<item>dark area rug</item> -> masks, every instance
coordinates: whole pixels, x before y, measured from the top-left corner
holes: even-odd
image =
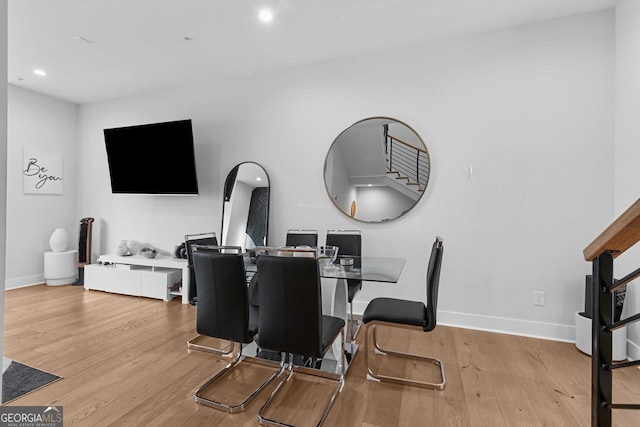
[[[3,363],[2,388],[2,404],[6,403],[23,395],[53,382],[61,378],[60,377],[14,361],[4,358]]]

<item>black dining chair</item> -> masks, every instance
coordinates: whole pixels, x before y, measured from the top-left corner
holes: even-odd
[[[259,411],[259,424],[276,425],[288,425],[268,417],[266,413],[278,394],[293,376],[293,372],[337,380],[337,385],[324,409],[317,425],[322,425],[332,405],[343,386],[345,369],[344,350],[344,320],[336,317],[322,315],[321,286],[317,259],[312,257],[260,255],[257,260],[258,273],[260,278],[259,306],[259,334],[256,341],[261,348],[282,353],[281,360],[288,360],[286,372],[269,398]],[[339,365],[340,373],[335,374],[301,366],[294,366],[294,354],[309,359],[322,359],[338,337],[340,341]],[[295,401],[287,404],[295,406]]]
[[[284,371],[284,362],[278,363],[242,356],[242,344],[251,344],[258,331],[258,320],[251,308],[250,291],[246,284],[244,264],[241,247],[227,247],[192,245],[192,255],[198,293],[196,329],[198,333],[205,336],[226,340],[239,344],[234,359],[197,389],[194,395],[195,401],[230,413],[240,412],[272,381]],[[241,362],[250,362],[275,368],[270,376],[256,388],[242,402],[225,402],[205,397],[215,385],[223,390],[241,385],[234,382],[231,372],[241,366]],[[260,373],[253,373],[252,377]]]
[[[377,326],[393,328],[415,329],[429,332],[435,329],[436,321],[439,281],[443,251],[443,240],[438,236],[432,246],[427,272],[426,285],[426,304],[414,301],[390,298],[375,298],[368,305],[363,315],[363,321],[365,325],[365,363],[367,370],[367,377],[374,380],[414,386],[431,389],[443,390],[446,383],[443,364],[439,359],[414,354],[395,351],[382,348],[377,341]],[[376,358],[380,360],[386,357],[396,357],[427,362],[439,366],[441,381],[435,383],[385,375],[380,373],[380,362],[376,371],[371,367],[370,350],[375,350]],[[374,349],[369,348],[369,334],[371,330]]]
[[[186,290],[188,294],[188,300],[191,305],[197,305],[198,300],[197,293],[196,277],[194,272],[193,263],[193,254],[192,247],[195,245],[202,245],[217,246],[218,242],[215,232],[202,233],[185,235],[185,252],[187,260],[187,266],[189,273],[189,283]],[[226,348],[217,348],[206,345],[200,344],[200,341],[205,341],[199,335],[187,341],[187,349],[198,350],[211,352],[217,354],[225,355],[229,354],[233,351],[232,342]],[[182,291],[185,292],[184,285]]]
[[[289,229],[287,232],[285,246],[303,246],[318,247],[318,231],[313,229]]]
[[[338,256],[349,256],[360,257],[362,250],[362,238],[359,230],[328,230],[326,237],[326,246],[338,246]],[[347,300],[349,304],[349,335],[352,342],[355,339],[359,330],[360,322],[355,320],[353,314],[353,301],[355,296],[362,288],[362,280],[347,279]],[[354,261],[354,267],[359,268],[361,259],[357,258]],[[336,259],[337,264],[340,259]]]
[[[193,270],[192,250],[191,249],[192,245],[210,245],[217,246],[218,244],[217,238],[215,232],[205,232],[207,233],[191,234],[185,235],[185,249],[187,261],[187,266],[189,270],[189,285],[187,288],[186,292],[188,292],[188,300],[191,305],[197,305],[197,296],[196,279]]]

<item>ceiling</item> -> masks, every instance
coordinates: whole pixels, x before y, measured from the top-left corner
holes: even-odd
[[[206,80],[219,81],[228,78],[276,71],[307,64],[423,43],[434,40],[481,32],[613,7],[620,0],[282,0],[8,0],[8,82],[12,84],[76,103],[87,103],[163,89],[193,81]],[[257,19],[259,8],[269,6],[274,14],[274,20],[266,25]],[[45,78],[32,74],[37,67],[47,72]]]

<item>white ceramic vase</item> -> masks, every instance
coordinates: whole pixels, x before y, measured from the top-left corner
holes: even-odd
[[[129,251],[127,247],[127,240],[123,240],[115,247],[114,252],[116,255],[121,256],[127,255]]]
[[[131,255],[137,255],[139,251],[142,247],[142,244],[139,242],[134,240],[130,240],[126,242],[126,246],[128,250]]]
[[[68,245],[69,239],[67,232],[61,228],[56,228],[50,237],[49,242],[51,248],[53,252],[61,252],[65,251]]]

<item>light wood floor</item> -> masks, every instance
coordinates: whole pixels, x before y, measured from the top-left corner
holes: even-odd
[[[257,412],[274,387],[267,388],[243,413],[230,415],[195,403],[192,395],[198,386],[227,362],[216,356],[186,349],[186,341],[194,336],[195,309],[176,300],[169,302],[90,291],[71,286],[49,287],[45,285],[6,291],[4,356],[61,376],[62,380],[13,401],[10,405],[63,405],[65,425],[92,426],[110,425],[125,426],[186,426],[215,425],[248,426],[257,425]],[[433,333],[404,331],[381,335],[388,345],[425,353],[443,359],[447,380],[446,390],[440,392],[366,381],[363,352],[357,355],[347,375],[345,385],[324,425],[337,426],[590,426],[590,358],[582,354],[571,344],[439,326]],[[616,402],[640,402],[640,369],[616,370],[614,395]],[[293,381],[285,403],[276,409],[288,417],[297,417],[296,405],[291,401],[322,385],[301,377]],[[640,426],[640,411],[614,411],[614,424],[618,426]],[[313,416],[306,412],[299,419],[307,421]]]

